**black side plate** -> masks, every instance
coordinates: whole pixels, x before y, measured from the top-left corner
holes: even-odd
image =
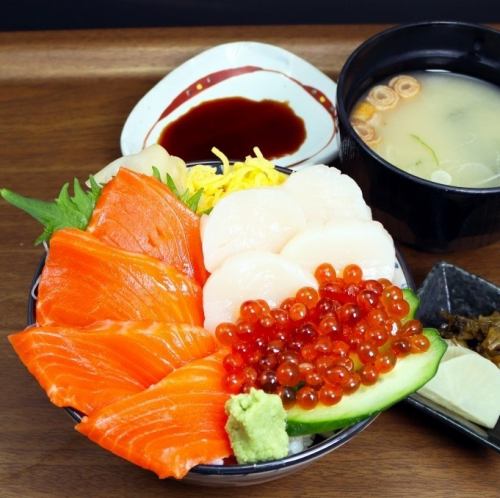
[[[444,322],[439,313],[443,310],[453,314],[459,314],[467,316],[476,316],[480,314],[490,314],[495,310],[500,310],[500,287],[449,263],[442,262],[435,265],[427,276],[418,292],[421,301],[417,316],[425,325],[438,328]],[[475,424],[418,394],[414,394],[407,398],[407,402],[424,412],[436,418],[486,446],[500,452],[500,418],[494,429],[487,429]]]

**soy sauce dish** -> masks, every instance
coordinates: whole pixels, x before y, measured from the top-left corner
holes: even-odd
[[[257,145],[267,159],[276,159],[279,165],[287,167],[307,163],[328,163],[338,155],[338,135],[335,104],[336,83],[310,63],[290,52],[274,45],[245,41],[217,45],[193,57],[168,74],[143,96],[128,116],[121,135],[121,150],[124,155],[134,154],[155,143],[163,145],[171,154],[190,161],[211,157],[210,150],[214,145],[231,157],[244,158]]]
[[[363,137],[355,129],[360,123],[353,119],[353,111],[367,94],[369,108],[370,90],[381,84],[392,94],[398,75],[417,75],[424,71],[445,71],[475,78],[500,87],[500,32],[482,26],[463,23],[438,21],[398,26],[378,34],[367,40],[349,57],[340,74],[337,90],[337,105],[341,143],[340,152],[340,168],[355,179],[362,189],[368,204],[372,206],[375,218],[379,219],[400,242],[425,250],[438,252],[483,246],[500,238],[500,186],[473,188],[446,184],[447,175],[441,172],[430,181],[403,170],[390,163],[374,150],[372,138],[368,133]],[[429,158],[437,161],[436,153],[417,135],[415,140]],[[411,90],[407,84],[395,98],[405,102],[404,90]],[[444,177],[446,183],[438,183]]]

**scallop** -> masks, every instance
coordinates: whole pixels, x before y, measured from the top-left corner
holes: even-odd
[[[333,265],[337,271],[341,271],[349,264],[356,264],[362,268],[364,279],[371,279],[386,278],[392,281],[395,271],[395,249],[393,241],[389,234],[379,222],[362,220],[344,220],[321,226],[311,227],[290,240],[281,252],[282,256],[299,265],[308,272],[313,272],[321,264],[327,262]]]
[[[361,190],[354,180],[337,169],[323,165],[314,165],[302,169],[292,174],[281,187],[291,194],[304,211],[308,225],[312,223],[318,223],[322,224],[333,220],[354,219],[371,220],[371,210],[364,201]]]
[[[291,194],[279,187],[266,187],[239,191],[229,194],[218,202],[204,223],[202,234],[202,241],[205,267],[209,272],[213,272],[227,259],[232,256],[248,250],[263,250],[273,252],[279,252],[286,243],[295,235],[305,228],[306,222],[304,213]]]
[[[202,214],[200,217],[200,235],[201,239],[203,239],[206,225],[208,221],[209,216],[206,214]]]
[[[265,299],[271,307],[278,306],[285,298],[294,296],[298,289],[305,286],[317,287],[317,283],[311,273],[305,270],[299,265],[279,255],[264,251],[248,251],[228,259],[224,264],[210,275],[203,289],[203,303],[205,318],[205,328],[212,332],[219,323],[236,321],[240,306],[244,301],[252,299]]]

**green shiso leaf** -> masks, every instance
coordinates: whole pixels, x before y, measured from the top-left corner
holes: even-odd
[[[152,166],[153,177],[160,181],[161,181],[161,175],[157,167],[156,166]]]
[[[192,195],[188,200],[187,198],[186,204],[191,210],[195,212],[197,211],[200,200],[203,193],[203,189],[200,189]]]
[[[168,187],[180,200],[184,201],[183,196],[184,195],[185,196],[187,192],[187,190],[182,195],[178,190],[173,179],[169,173],[167,173],[165,183]]]
[[[42,224],[44,228],[42,234],[36,239],[35,244],[36,245],[49,240],[53,233],[57,230],[70,227],[84,230],[87,226],[96,204],[102,189],[92,176],[89,178],[90,186],[90,190],[84,190],[77,179],[75,178],[73,184],[73,196],[69,191],[69,183],[64,184],[58,196],[54,201],[50,202],[35,199],[23,196],[8,189],[0,189],[0,194],[2,198],[12,205],[26,212]]]
[[[195,212],[197,211],[200,200],[203,193],[203,189],[198,189],[195,193],[191,195],[189,190],[185,190],[182,194],[178,189],[172,177],[169,173],[166,173],[165,180],[162,180],[159,170],[153,166],[153,176],[160,181],[166,185],[179,200],[185,204],[188,208]]]

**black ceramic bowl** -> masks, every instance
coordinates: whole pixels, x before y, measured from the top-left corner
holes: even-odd
[[[188,474],[183,478],[183,482],[206,486],[221,487],[246,486],[263,483],[284,477],[306,467],[327,454],[339,448],[361,432],[373,422],[378,415],[373,415],[346,428],[324,436],[318,435],[314,436],[313,443],[310,447],[296,454],[277,460],[253,464],[240,465],[236,464],[222,465],[199,465],[190,470]],[[39,279],[45,263],[45,255],[39,265],[33,278],[28,299],[27,320],[29,326],[36,323],[36,293]],[[410,288],[414,288],[414,283],[407,266],[401,254],[397,251],[397,270],[400,276],[400,280]],[[80,422],[83,414],[70,407],[65,409],[75,422]]]
[[[349,123],[349,115],[356,102],[370,87],[389,76],[415,70],[440,69],[477,77],[500,86],[500,32],[482,26],[464,23],[439,21],[405,25],[389,29],[370,38],[353,52],[342,69],[337,86],[337,108],[341,141],[340,156],[340,169],[354,178],[361,187],[367,202],[373,209],[374,214],[399,241],[429,251],[443,251],[482,246],[500,238],[500,187],[479,189],[448,186],[424,180],[398,169],[380,157],[361,140]]]
[[[293,473],[308,466],[323,456],[337,449],[357,435],[373,422],[378,415],[374,415],[352,425],[328,435],[316,435],[310,447],[296,454],[277,460],[253,464],[241,465],[234,464],[222,465],[199,465],[195,467],[183,478],[183,482],[215,487],[244,486],[262,483],[280,478]],[[27,319],[28,325],[36,324],[36,295],[39,279],[45,263],[45,255],[39,265],[33,278],[28,299]],[[401,254],[397,250],[396,255],[396,279],[398,284],[415,289],[413,280],[408,268]],[[83,414],[68,406],[66,410],[75,422],[80,422]],[[220,161],[201,161],[197,163],[188,163],[188,167],[197,164],[204,164],[212,166],[220,170]],[[280,171],[290,175],[291,170],[284,168],[276,167]]]

